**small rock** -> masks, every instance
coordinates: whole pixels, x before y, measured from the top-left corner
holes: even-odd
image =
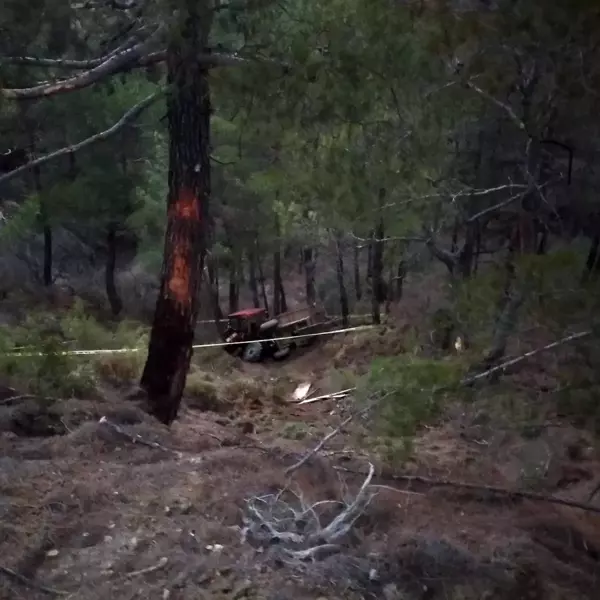
[[[50,557],[54,557],[58,556],[59,552],[57,549],[52,549],[48,551],[47,550],[46,556]]]
[[[166,589],[164,589],[162,595],[162,599],[165,600],[169,600],[171,594],[170,590]]]

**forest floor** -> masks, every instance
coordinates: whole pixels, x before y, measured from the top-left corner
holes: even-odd
[[[395,462],[368,455],[366,423],[357,418],[289,476],[285,470],[307,454],[352,411],[352,397],[342,403],[331,399],[300,406],[290,401],[297,384],[310,381],[317,394],[339,391],[342,384],[333,365],[356,366],[366,350],[356,336],[324,343],[284,363],[242,364],[224,355],[197,355],[181,416],[170,429],[158,425],[136,405],[135,396],[107,385],[92,398],[61,400],[43,404],[34,399],[13,400],[8,390],[0,401],[0,598],[37,600],[52,597],[125,600],[258,599],[278,600],[380,598],[387,600],[438,599],[443,600],[597,598],[600,587],[600,493],[589,499],[600,480],[600,454],[591,434],[549,413],[533,432],[511,426],[485,398],[465,406],[449,406],[436,422],[418,429],[411,459]],[[489,487],[530,490],[543,497],[590,504],[597,512],[495,491]],[[359,514],[346,533],[334,540],[332,520],[358,498]],[[369,490],[377,493],[365,507],[360,491],[371,461],[376,469]],[[303,551],[315,560],[300,560]]]

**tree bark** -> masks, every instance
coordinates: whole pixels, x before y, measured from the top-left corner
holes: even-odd
[[[336,231],[335,235],[336,241],[336,248],[337,254],[336,259],[336,273],[338,284],[340,300],[340,306],[343,326],[347,328],[349,321],[349,304],[347,291],[345,283],[345,273],[343,251],[342,235],[340,231]]]
[[[208,45],[208,35],[210,28],[208,7],[193,0],[185,0],[180,3],[181,30],[172,34],[167,51],[168,90],[167,115],[169,134],[169,188],[167,202],[167,226],[160,286],[151,333],[148,356],[141,382],[148,395],[149,411],[162,423],[170,425],[177,416],[188,373],[199,305],[199,291],[206,249],[209,203],[211,184],[209,151],[210,145],[210,120],[211,106],[207,67],[195,59]]]
[[[259,297],[257,277],[256,252],[254,248],[251,248],[248,253],[249,271],[249,287],[251,292],[253,305],[256,308],[260,307],[260,302]]]
[[[307,306],[314,306],[316,302],[315,273],[316,269],[315,267],[314,252],[313,247],[305,247],[302,254],[305,279],[306,300]]]
[[[268,298],[266,291],[264,270],[261,256],[260,251],[257,243],[256,248],[256,258],[257,266],[259,277],[260,290],[265,310],[269,316],[270,312]]]
[[[105,288],[113,316],[117,318],[123,307],[123,305],[118,293],[115,281],[115,273],[117,253],[116,246],[117,223],[113,222],[109,222],[107,229],[107,257],[105,269]]]
[[[354,284],[356,300],[360,302],[362,295],[362,289],[360,277],[360,266],[359,262],[360,258],[360,250],[359,245],[356,240],[353,244],[353,270]]]
[[[381,209],[385,196],[385,189],[381,188],[379,192],[378,200],[380,209],[380,215],[371,240],[371,285],[372,307],[372,315],[373,323],[380,324],[381,320],[380,309],[380,304],[384,302],[385,298],[383,278],[383,262],[384,240],[385,231],[383,219],[381,215]]]
[[[53,243],[52,228],[49,222],[49,217],[47,204],[43,196],[43,187],[41,181],[41,170],[39,165],[32,167],[32,172],[34,187],[39,198],[40,205],[39,210],[39,216],[42,228],[43,242],[43,258],[42,277],[43,285],[48,288],[53,285],[53,278],[52,274],[53,266]],[[31,154],[35,155],[35,138],[32,130],[30,133],[31,141]]]
[[[286,311],[285,302],[285,295],[281,278],[281,251],[280,228],[280,224],[278,215],[275,215],[275,230],[277,247],[273,257],[273,305],[274,317]]]

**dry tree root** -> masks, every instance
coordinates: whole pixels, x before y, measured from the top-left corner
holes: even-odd
[[[353,500],[347,503],[331,500],[320,501],[312,504],[305,502],[301,495],[285,490],[276,495],[272,494],[248,499],[242,519],[242,541],[263,549],[269,547],[282,562],[292,563],[309,560],[316,561],[340,550],[339,542],[350,530],[357,519],[363,514],[375,495],[370,486],[375,470],[374,466],[370,464],[367,476]],[[326,524],[322,523],[323,515],[318,513],[323,506],[343,505],[342,510]],[[284,499],[286,493],[294,497],[289,502]]]

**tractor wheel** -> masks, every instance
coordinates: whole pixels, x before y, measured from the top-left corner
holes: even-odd
[[[247,362],[255,363],[261,361],[263,357],[263,345],[259,342],[254,342],[256,343],[246,344],[242,354],[242,359]]]
[[[283,360],[289,356],[291,352],[291,348],[290,346],[286,346],[286,347],[278,349],[273,355],[273,359],[276,360]]]

